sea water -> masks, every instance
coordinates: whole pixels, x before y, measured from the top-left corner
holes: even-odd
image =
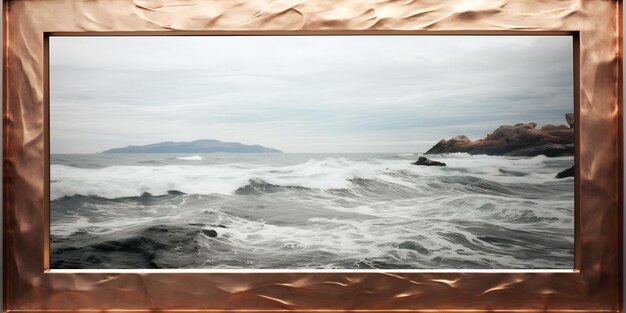
[[[555,179],[556,173],[573,165],[573,157],[510,157],[460,154],[428,155],[430,159],[447,163],[446,167],[412,166],[419,154],[216,154],[119,154],[51,155],[50,195],[51,199],[51,268],[121,268],[299,269],[572,269],[574,259],[574,178]]]

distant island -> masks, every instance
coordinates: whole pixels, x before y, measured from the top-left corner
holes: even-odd
[[[170,141],[146,145],[140,146],[129,146],[121,148],[114,148],[101,152],[105,154],[142,153],[229,153],[283,153],[279,150],[258,145],[248,145],[237,142],[224,142],[212,139],[203,139],[189,142],[176,142]]]

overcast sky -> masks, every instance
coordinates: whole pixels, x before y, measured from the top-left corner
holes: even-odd
[[[418,36],[246,36],[172,37],[50,37],[50,89],[51,153],[95,153],[111,148],[171,141],[190,141],[200,139],[213,139],[263,145],[289,152],[423,152],[441,139],[464,134],[473,140],[483,137],[500,125],[527,122],[564,124],[564,113],[573,112],[572,37]]]

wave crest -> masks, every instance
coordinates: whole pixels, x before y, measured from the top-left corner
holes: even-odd
[[[541,158],[502,160],[492,157],[473,157],[472,159],[454,156],[450,158],[437,158],[448,163],[449,167],[425,167],[411,165],[407,160],[391,159],[372,159],[354,160],[341,157],[337,158],[313,159],[294,165],[265,165],[242,163],[203,165],[125,166],[113,166],[101,168],[81,168],[56,164],[51,166],[51,199],[55,200],[65,196],[81,195],[90,196],[97,196],[110,199],[139,196],[146,193],[156,196],[164,195],[173,189],[188,194],[217,194],[228,195],[275,191],[279,187],[288,187],[322,190],[352,189],[364,186],[357,181],[364,180],[379,184],[420,190],[424,187],[449,184],[464,181],[455,177],[465,177],[465,181],[474,179],[485,180],[497,187],[503,183],[541,184],[553,180],[554,173],[548,169],[545,173],[535,171],[545,159]]]
[[[181,157],[176,157],[176,159],[181,160],[198,161],[200,161],[204,159],[199,155],[193,155],[195,156]]]
[[[176,190],[189,194],[219,194],[230,195],[240,188],[249,185],[251,181],[260,182],[275,186],[296,187],[315,189],[336,189],[349,188],[352,184],[349,179],[360,178],[374,178],[383,170],[385,165],[365,162],[351,161],[344,158],[329,158],[324,160],[312,160],[299,164],[288,166],[262,166],[242,163],[222,165],[191,166],[181,165],[153,166],[115,166],[93,169],[59,165],[51,165],[51,177],[55,178],[51,185],[51,196],[52,200],[66,196],[81,195],[100,196],[106,198],[116,198],[137,196],[146,193],[153,195],[164,195],[170,190]]]

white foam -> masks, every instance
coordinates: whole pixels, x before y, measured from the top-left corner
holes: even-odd
[[[554,167],[546,166],[545,162],[561,161],[567,165],[573,158],[515,158],[451,154],[427,156],[431,159],[446,162],[448,167],[428,167],[411,165],[408,159],[377,159],[355,160],[344,158],[313,159],[294,165],[280,166],[240,163],[213,165],[117,166],[97,169],[84,169],[60,165],[52,165],[52,199],[74,194],[97,195],[109,198],[139,195],[145,191],[157,196],[173,189],[190,194],[231,194],[238,188],[254,180],[282,186],[298,186],[322,190],[342,188],[360,188],[352,180],[356,178],[376,180],[378,189],[371,191],[360,189],[353,194],[341,192],[286,193],[276,197],[264,197],[252,200],[226,197],[185,196],[174,205],[162,203],[152,212],[143,207],[138,211],[135,204],[115,203],[101,204],[110,215],[110,219],[103,221],[70,220],[68,225],[53,227],[53,233],[65,235],[90,226],[96,230],[114,231],[148,225],[160,218],[169,223],[199,219],[195,213],[209,209],[211,214],[202,214],[208,225],[222,224],[228,227],[216,229],[220,236],[213,238],[198,237],[208,260],[215,258],[215,242],[228,245],[242,258],[258,256],[250,259],[265,267],[264,256],[304,256],[294,264],[305,267],[336,267],[331,258],[319,263],[308,263],[310,256],[320,252],[348,259],[394,260],[399,263],[431,268],[442,261],[433,259],[439,256],[499,267],[555,266],[549,258],[528,260],[517,258],[505,247],[500,247],[479,238],[482,226],[489,227],[485,222],[504,227],[511,231],[502,231],[502,237],[520,230],[551,236],[558,234],[567,240],[573,237],[573,199],[530,199],[506,194],[500,195],[464,192],[462,184],[446,186],[436,184],[440,177],[468,175],[500,182],[541,183],[548,180],[569,183],[554,179]],[[277,211],[257,210],[250,200],[268,207],[295,206],[307,211],[307,219],[300,223],[274,223],[267,217]],[[454,234],[493,252],[475,251],[445,234]],[[398,247],[405,242],[419,244],[431,253]],[[499,168],[526,173],[526,176],[507,175],[500,172]],[[403,188],[413,188],[399,195],[392,192]],[[128,212],[134,209],[138,218],[128,218]]]
[[[60,165],[51,165],[51,196],[53,200],[64,196],[81,195],[93,195],[110,198],[138,196],[146,192],[155,195],[162,195],[172,190],[193,194],[231,194],[237,189],[248,184],[250,180],[262,181],[273,185],[310,188],[315,189],[333,189],[348,188],[352,186],[350,179],[357,178],[370,179],[375,177],[381,172],[386,170],[387,164],[351,161],[344,158],[329,158],[324,160],[312,160],[292,166],[262,166],[240,163],[224,165],[189,166],[183,165],[153,166],[114,166],[96,169],[89,169]],[[400,164],[407,163],[400,160]]]
[[[428,177],[452,175],[469,175],[503,183],[512,182],[541,183],[554,179],[555,173],[550,168],[546,169],[541,163],[545,161],[546,157],[526,158],[508,158],[484,156],[444,155],[431,158],[448,163],[448,167],[428,167],[411,165],[409,161],[380,159],[354,160],[343,158],[312,159],[302,163],[288,166],[261,166],[253,164],[239,163],[212,165],[123,166],[115,166],[93,169],[59,165],[51,165],[51,200],[78,194],[114,198],[138,196],[144,193],[159,195],[175,190],[190,194],[218,194],[229,195],[252,180],[288,187],[300,187],[324,190],[354,188],[353,179],[375,179],[389,184],[418,189],[425,188],[429,182]],[[519,177],[499,173],[499,168],[524,172],[527,176]],[[427,179],[415,179],[423,176]]]
[[[198,161],[203,160],[203,158],[199,155],[193,155],[195,156],[182,157],[178,157],[175,159],[181,160]]]

